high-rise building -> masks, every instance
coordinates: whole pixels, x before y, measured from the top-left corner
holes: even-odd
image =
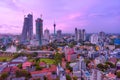
[[[45,29],[44,32],[44,39],[48,41],[49,41],[50,37],[50,33],[48,29]]]
[[[28,14],[25,18],[24,16],[24,21],[22,33],[21,37],[21,41],[24,42],[28,40],[29,41],[32,39],[33,35],[33,15],[32,14]]]
[[[102,72],[98,70],[94,69],[92,69],[92,73],[91,78],[90,80],[103,80],[102,77]]]
[[[80,28],[78,31],[78,41],[82,41],[82,30]]]
[[[84,28],[82,31],[82,41],[85,41],[86,39],[86,32]]]
[[[82,70],[86,70],[86,65],[84,61],[84,59],[85,58],[81,57],[79,59],[78,65],[79,64],[78,66],[80,71]]]
[[[78,41],[78,31],[76,27],[75,30],[75,41]]]
[[[60,64],[58,64],[57,69],[57,76],[59,76],[59,80],[66,80],[65,70],[62,68]]]
[[[75,40],[78,41],[85,41],[86,39],[86,34],[85,29],[79,29],[75,28]]]
[[[21,38],[22,43],[23,42],[27,40],[27,33],[28,29],[27,31],[28,18],[26,17],[25,16],[24,21],[23,28]]]
[[[43,34],[43,20],[40,18],[39,17],[36,21],[36,38],[39,42],[39,46],[43,45],[42,44]]]
[[[93,44],[98,44],[99,36],[96,34],[92,34],[90,38],[90,42]]]
[[[53,27],[54,25],[54,38],[56,35],[56,24],[54,23]]]
[[[103,39],[105,38],[105,32],[100,32],[99,35],[100,38]]]
[[[78,38],[79,41],[85,41],[86,37],[86,34],[85,29],[79,29]]]
[[[57,30],[57,37],[60,38],[62,37],[62,31],[61,30]]]
[[[28,25],[29,27],[28,32],[28,39],[31,40],[33,36],[33,15],[29,14],[28,13],[28,18],[29,20]]]
[[[104,46],[105,45],[107,40],[106,37],[105,32],[99,32],[99,42],[101,46]]]

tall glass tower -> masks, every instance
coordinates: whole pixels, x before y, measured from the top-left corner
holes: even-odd
[[[39,17],[36,21],[36,37],[39,42],[39,46],[43,45],[42,44],[43,32],[43,20],[40,18]]]
[[[23,43],[27,41],[27,40],[30,41],[32,39],[33,35],[33,15],[32,14],[28,14],[25,18],[24,16],[24,21],[23,28],[21,36],[21,42],[23,42]]]
[[[29,27],[28,30],[28,39],[31,40],[33,36],[33,15],[29,14],[28,15],[28,20],[29,18],[28,27]]]

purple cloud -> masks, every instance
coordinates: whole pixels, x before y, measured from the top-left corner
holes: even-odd
[[[64,33],[68,32],[73,33],[75,27],[81,28],[85,28],[87,32],[96,32],[100,31],[111,32],[119,32],[120,26],[119,22],[120,20],[120,0],[70,0],[58,0],[60,1],[54,0],[2,0],[4,1],[0,1],[0,16],[1,20],[0,21],[0,25],[5,24],[7,24],[8,26],[5,27],[3,28],[5,29],[0,29],[0,32],[5,32],[2,30],[9,28],[7,27],[10,25],[15,25],[13,29],[12,27],[11,31],[8,30],[8,32],[13,33],[15,32],[15,30],[20,33],[21,33],[22,28],[23,24],[23,19],[25,14],[33,12],[34,18],[34,20],[42,14],[43,15],[44,25],[44,29],[48,28],[52,34],[53,30],[53,23],[55,19],[57,25],[57,29],[62,29]],[[35,22],[34,24],[34,33],[35,31]],[[16,26],[21,26],[18,28],[16,28]],[[107,29],[109,28],[110,30]]]

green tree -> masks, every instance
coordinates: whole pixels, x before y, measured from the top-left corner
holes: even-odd
[[[120,78],[120,71],[118,72],[116,72],[117,77]]]
[[[102,65],[101,63],[96,66],[100,69],[104,68],[103,67],[103,63]]]
[[[6,51],[6,46],[3,46],[2,49],[4,51]]]
[[[36,53],[35,51],[32,55],[32,57],[37,57],[38,55],[37,51]]]
[[[21,56],[27,56],[27,54],[23,53],[15,53],[13,57],[14,59]]]
[[[56,65],[59,65],[57,64],[61,63],[62,59],[62,55],[60,53],[56,53],[54,58],[55,60]]]
[[[72,80],[72,78],[68,75],[66,75],[66,80]]]
[[[70,44],[67,45],[71,48],[73,48],[74,45],[70,43]]]
[[[35,61],[38,62],[40,61],[40,58],[35,58]]]
[[[36,72],[38,70],[42,70],[42,68],[38,65],[36,65]]]
[[[71,67],[69,62],[67,62],[66,67],[66,68],[72,72],[73,68]]]
[[[75,76],[74,75],[73,80],[76,80],[79,79]]]
[[[113,63],[109,62],[106,62],[104,63],[110,65],[111,68],[115,68],[115,65]]]
[[[7,60],[8,59],[3,59],[2,62],[6,62]]]
[[[20,69],[22,69],[22,64],[19,64],[17,67]]]
[[[104,64],[104,65],[100,63],[100,64],[97,65],[97,66],[100,70],[104,72],[105,71],[109,68],[108,64]]]
[[[39,78],[35,79],[38,80],[42,80]]]
[[[90,59],[86,59],[84,60],[86,64],[86,65],[87,67],[90,62]]]
[[[58,76],[55,80],[60,80]]]
[[[1,74],[1,78],[4,80],[7,80],[5,79],[9,76],[7,72],[5,72]]]
[[[17,70],[16,73],[16,77],[21,77],[30,78],[31,76],[29,72],[25,70]]]
[[[48,80],[49,79],[45,76],[44,75],[44,80]]]
[[[105,71],[104,66],[104,65],[100,63],[100,64],[97,65],[97,66],[101,71]]]
[[[13,57],[14,59],[20,56],[18,55],[20,54],[15,53]]]

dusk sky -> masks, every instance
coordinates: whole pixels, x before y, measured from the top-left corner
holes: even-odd
[[[62,33],[74,33],[74,28],[76,27],[80,29],[86,29],[86,32],[90,33],[93,32],[98,32],[103,31],[111,33],[119,33],[120,31],[120,0],[0,0],[0,33],[21,33],[22,31],[23,25],[24,15],[27,15],[29,13],[33,13],[34,18],[34,22],[37,17],[40,17],[41,13],[43,15],[44,25],[44,29],[49,29],[52,34],[53,32],[53,24],[55,20],[57,26],[56,29],[60,29],[64,32]],[[35,22],[34,24],[34,34],[35,32]]]

